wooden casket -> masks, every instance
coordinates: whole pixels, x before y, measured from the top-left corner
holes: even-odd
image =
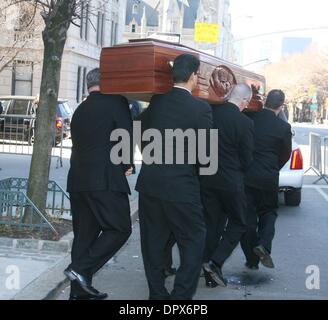
[[[265,78],[229,62],[224,61],[218,58],[185,46],[154,39],[141,39],[139,40],[130,40],[128,43],[102,49],[100,60],[100,88],[102,93],[121,94],[130,99],[142,101],[149,101],[153,94],[165,93],[170,90],[173,84],[171,72],[171,67],[176,56],[186,53],[192,54],[199,58],[201,61],[197,86],[193,92],[193,95],[209,102],[219,104],[225,101],[233,85],[239,83],[246,83],[252,87],[253,93],[253,97],[248,109],[259,110],[263,107],[263,96],[265,89]]]

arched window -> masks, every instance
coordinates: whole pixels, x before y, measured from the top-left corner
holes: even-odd
[[[134,4],[132,9],[132,13],[134,14],[138,14],[138,10],[139,8],[138,4]]]

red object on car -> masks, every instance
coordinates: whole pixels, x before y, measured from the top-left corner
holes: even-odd
[[[62,118],[58,117],[56,119],[56,128],[58,129],[62,128],[63,124]]]
[[[293,150],[290,164],[290,169],[293,170],[302,170],[303,168],[303,160],[302,155],[300,149]]]

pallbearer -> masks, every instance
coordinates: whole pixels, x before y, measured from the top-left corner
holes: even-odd
[[[248,171],[245,179],[248,208],[247,212],[249,220],[248,223],[248,231],[243,238],[241,242],[242,247],[247,259],[247,265],[252,268],[258,268],[259,259],[265,267],[273,268],[274,264],[271,257],[272,241],[274,237],[275,229],[275,223],[277,216],[279,179],[279,171],[283,167],[290,157],[292,146],[292,136],[290,124],[282,120],[277,116],[282,110],[285,99],[284,93],[280,90],[271,90],[268,95],[265,103],[265,107],[261,112],[248,114],[250,118],[254,121],[255,135],[255,141],[254,160]]]
[[[163,148],[163,164],[147,164],[143,162],[136,188],[139,193],[139,210],[142,253],[146,275],[148,282],[150,299],[192,299],[197,287],[201,266],[206,233],[200,197],[200,186],[198,174],[198,167],[196,163],[189,164],[186,160],[183,164],[177,164],[175,160],[173,164],[166,164],[165,159],[168,152],[173,154],[173,159],[177,158],[173,148],[168,149]],[[153,96],[149,106],[142,117],[142,130],[157,129],[164,138],[166,129],[176,129],[189,130],[196,135],[198,129],[210,129],[212,125],[212,112],[209,104],[193,97],[191,93],[197,83],[197,73],[200,63],[198,59],[192,55],[184,54],[175,59],[173,67],[173,78],[175,85],[167,94]],[[167,245],[172,233],[177,242],[181,259],[180,267],[177,271],[173,290],[170,294],[165,287],[165,270],[167,263]],[[184,151],[186,155],[197,150],[191,150],[186,142]]]
[[[202,185],[202,198],[205,208],[205,219],[207,227],[207,234],[206,245],[203,269],[207,286],[214,287],[218,285],[226,286],[226,279],[224,278],[221,270],[224,263],[231,254],[239,242],[241,237],[246,230],[246,200],[244,188],[244,175],[250,164],[252,159],[253,145],[253,124],[251,120],[241,112],[249,103],[252,97],[252,90],[247,84],[238,84],[233,88],[228,102],[221,105],[212,105],[213,115],[213,127],[219,129],[218,156],[219,169],[216,175],[201,177]]]

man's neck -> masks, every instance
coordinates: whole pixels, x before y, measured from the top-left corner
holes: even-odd
[[[274,110],[276,109],[272,109],[265,107],[263,108],[267,110],[268,110],[274,113],[275,113],[276,117],[280,112],[280,109]]]
[[[99,85],[95,85],[97,86],[93,86],[89,88],[88,89],[89,94],[93,92],[100,92],[100,88]]]
[[[175,82],[174,87],[186,90],[191,93],[192,92],[192,88],[190,87],[191,86],[185,83],[176,83]]]
[[[229,103],[233,104],[238,107],[240,111],[243,111],[239,105],[239,103],[233,100],[228,100]]]

